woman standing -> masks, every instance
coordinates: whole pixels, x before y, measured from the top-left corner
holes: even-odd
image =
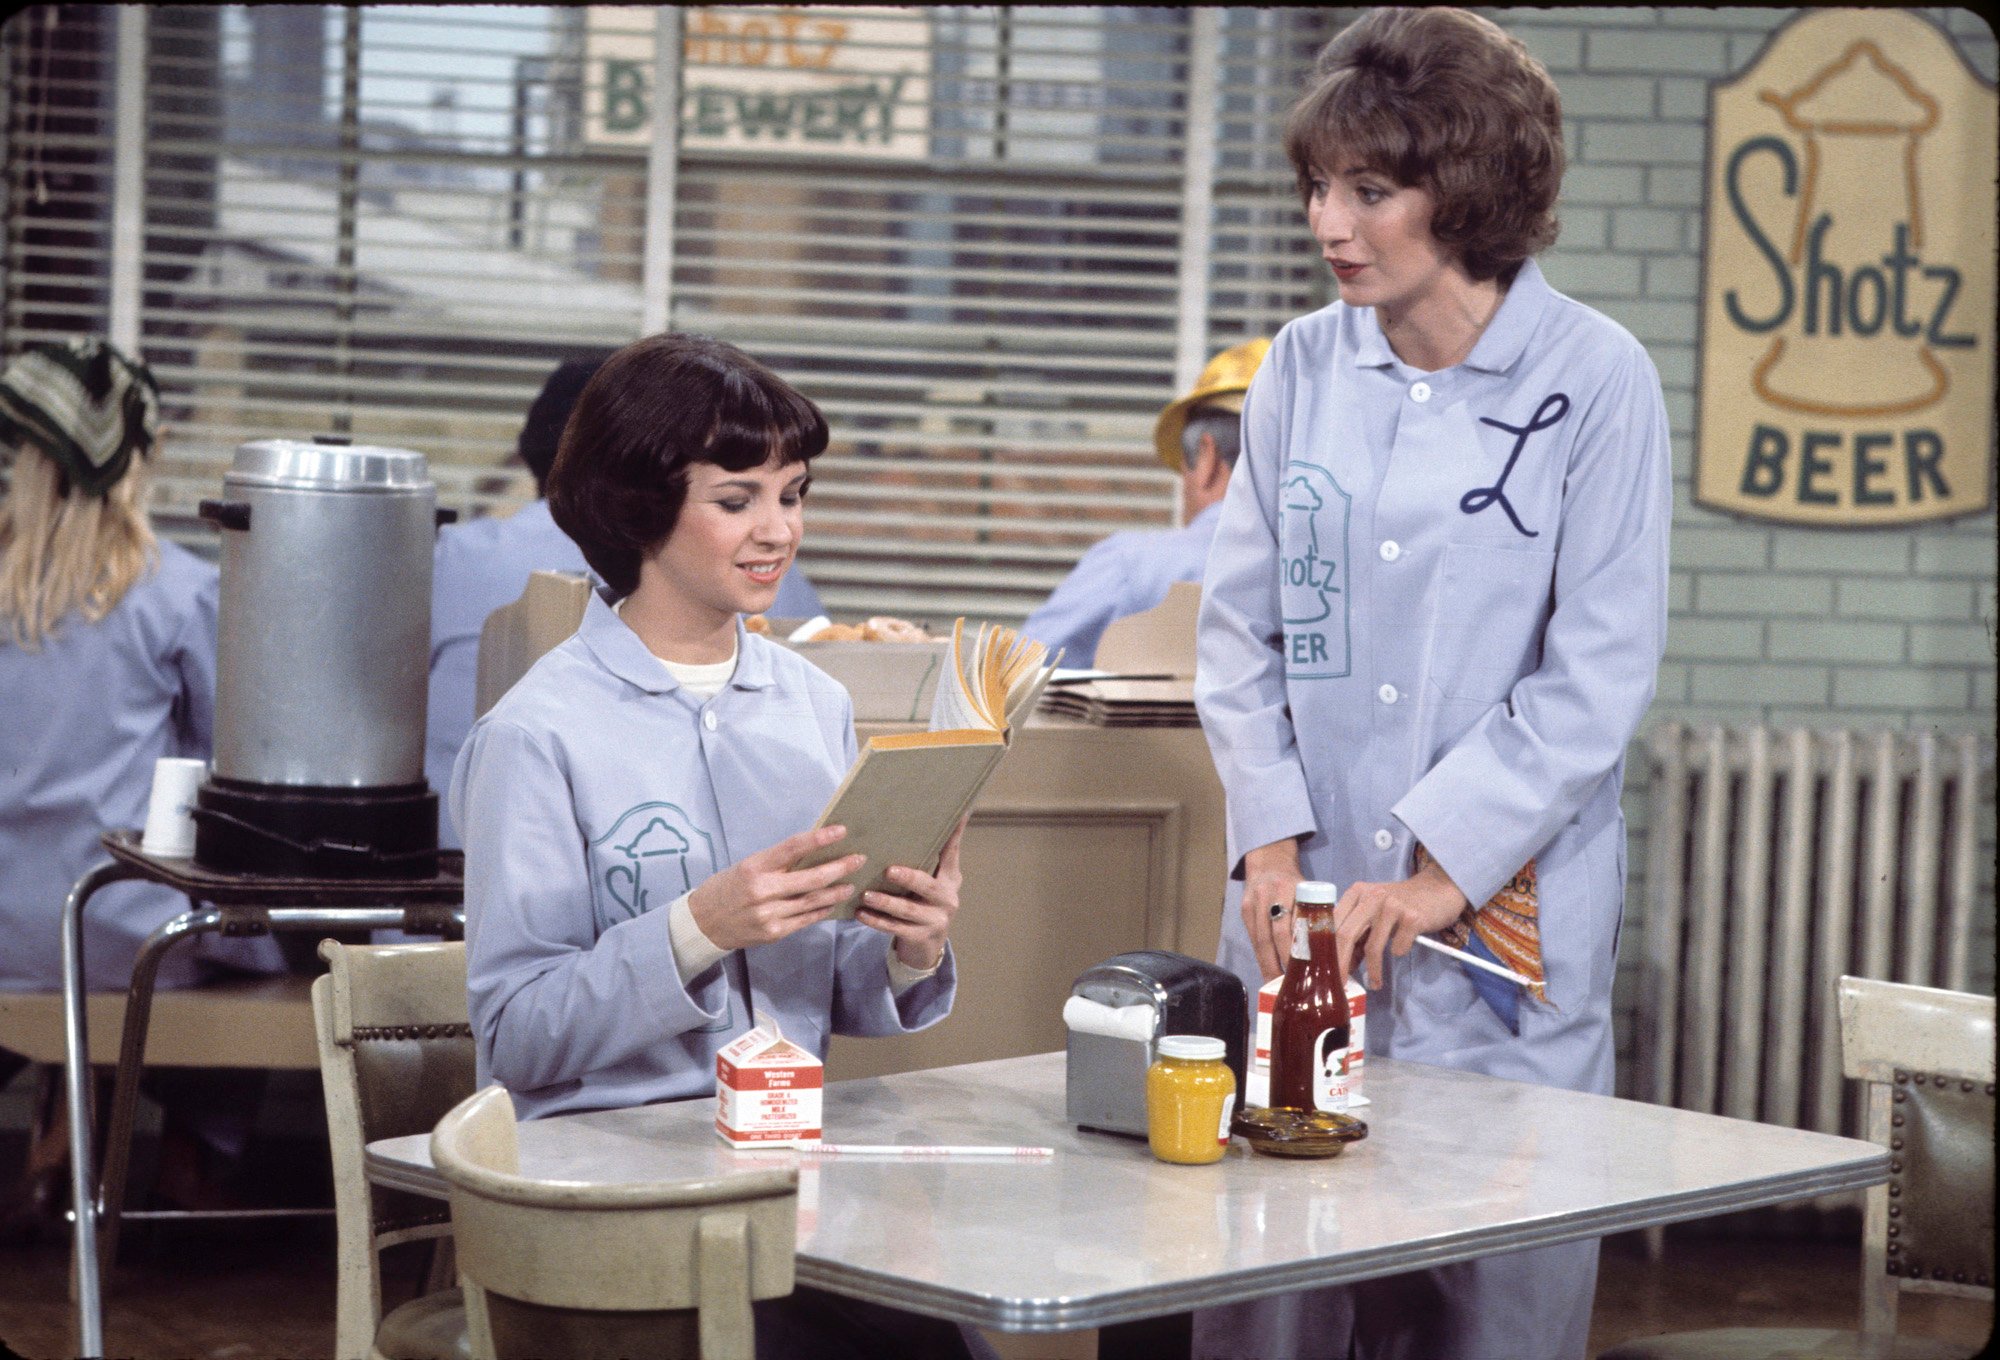
[[[816,406],[735,346],[699,337],[660,334],[614,353],[587,383],[564,431],[548,485],[551,513],[604,582],[575,635],[542,658],[472,729],[454,768],[451,809],[464,837],[470,1005],[480,1081],[506,1085],[524,1118],[713,1095],[717,1052],[770,1014],[791,1041],[823,1059],[832,1034],[885,1035],[920,1030],[946,1017],[956,990],[947,934],[959,903],[959,835],[948,841],[936,872],[891,868],[900,895],[865,893],[853,922],[828,919],[859,856],[796,870],[806,851],[839,840],[841,828],[810,829],[857,755],[850,700],[844,688],[796,654],[744,629],[741,615],[768,610],[801,539],[810,461],[825,449],[828,428]],[[956,1326],[805,1289],[757,1305],[758,1355],[860,1359],[967,1354]]]
[[[1624,880],[1623,755],[1651,699],[1664,641],[1671,456],[1659,378],[1641,346],[1617,324],[1549,288],[1532,257],[1553,242],[1564,157],[1559,96],[1546,71],[1504,30],[1463,10],[1375,9],[1330,42],[1284,133],[1310,226],[1338,283],[1339,301],[1284,328],[1247,397],[1243,450],[1205,576],[1196,700],[1229,799],[1232,870],[1243,882],[1241,915],[1226,922],[1220,957],[1254,986],[1277,973],[1289,942],[1291,892],[1302,876],[1338,883],[1342,949],[1370,986],[1370,1051],[1577,1090],[1609,1092],[1614,1077],[1610,1001]],[[1346,1354],[1348,1327],[1362,1357],[1580,1357],[1586,1347],[1597,1251],[1591,1241],[1482,1260],[1201,1318],[1197,1350],[1214,1355]],[[1411,945],[1430,932],[1536,979],[1526,991]]]

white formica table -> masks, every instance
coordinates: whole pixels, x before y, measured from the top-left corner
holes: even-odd
[[[1328,1161],[1257,1156],[1238,1138],[1220,1162],[1199,1168],[1158,1163],[1140,1140],[1078,1131],[1064,1122],[1064,1054],[1052,1053],[829,1085],[823,1120],[829,1142],[1054,1145],[1053,1159],[904,1161],[729,1150],[713,1131],[713,1100],[562,1116],[520,1125],[522,1171],[529,1176],[604,1182],[702,1177],[795,1160],[801,1171],[797,1275],[801,1283],[961,1322],[1025,1333],[1086,1328],[1871,1185],[1887,1180],[1887,1152],[1871,1143],[1371,1057],[1367,1079],[1369,1137]],[[379,1183],[442,1197],[425,1135],[378,1141],[367,1148],[368,1174]]]

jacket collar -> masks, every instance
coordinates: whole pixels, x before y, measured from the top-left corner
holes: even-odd
[[[1489,373],[1505,373],[1517,363],[1537,329],[1554,292],[1546,282],[1537,262],[1531,258],[1523,262],[1495,315],[1462,365]]]
[[[614,598],[608,586],[596,582],[576,636],[607,671],[647,693],[658,694],[682,688],[613,608]],[[769,643],[746,632],[740,616],[737,620],[737,666],[728,688],[760,691],[776,683]]]
[[[1460,366],[1490,373],[1505,373],[1521,358],[1555,292],[1546,282],[1536,260],[1525,260],[1490,322]],[[1374,308],[1352,309],[1355,329],[1354,362],[1355,367],[1385,367],[1399,362],[1380,326]]]

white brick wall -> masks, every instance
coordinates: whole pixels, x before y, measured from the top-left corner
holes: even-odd
[[[1995,518],[1989,515],[1908,531],[1829,531],[1754,524],[1696,507],[1689,492],[1708,83],[1747,67],[1794,9],[1672,8],[1484,9],[1547,64],[1564,94],[1571,159],[1562,208],[1563,234],[1541,262],[1554,285],[1620,321],[1646,344],[1662,376],[1675,443],[1677,481],[1668,652],[1652,717],[1702,721],[1995,731]],[[1633,827],[1625,941],[1640,939],[1646,819],[1643,758],[1635,748],[1628,765],[1627,816]],[[1989,82],[1996,77],[1994,32],[1968,10],[1926,9]],[[1982,813],[1983,940],[1975,950],[1980,988],[1993,989],[1993,803],[1989,785]],[[1621,1061],[1629,1049],[1637,950],[1627,946],[1620,979]]]

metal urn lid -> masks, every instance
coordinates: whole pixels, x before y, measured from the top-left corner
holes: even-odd
[[[421,453],[396,448],[349,444],[323,440],[265,439],[240,444],[224,482],[231,487],[255,487],[337,492],[396,493],[428,489],[431,485],[426,459]]]

